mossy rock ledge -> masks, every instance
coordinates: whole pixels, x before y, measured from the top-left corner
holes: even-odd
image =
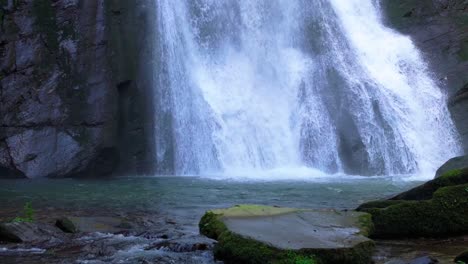
[[[382,238],[432,237],[446,237],[454,235],[459,235],[468,234],[468,169],[456,169],[447,172],[441,176],[422,185],[400,194],[389,200],[375,201],[363,204],[356,210],[371,213],[374,225],[373,237]]]
[[[370,214],[351,211],[321,210],[297,209],[254,205],[239,205],[231,208],[208,211],[202,218],[199,224],[201,234],[218,241],[214,249],[215,258],[223,261],[228,264],[264,264],[268,263],[277,264],[326,264],[330,263],[355,264],[366,264],[371,263],[371,258],[374,248],[374,242],[367,237],[373,229]]]

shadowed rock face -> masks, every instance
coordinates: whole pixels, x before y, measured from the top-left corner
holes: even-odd
[[[447,88],[448,93],[451,97],[449,107],[457,127],[461,135],[464,146],[465,154],[468,150],[468,121],[467,117],[468,109],[467,91],[468,89],[468,60],[468,3],[463,0],[441,0],[437,1],[429,0],[383,0],[381,3],[389,25],[402,32],[410,35],[415,42],[423,52],[441,85]]]
[[[61,0],[57,1],[41,0],[0,0],[0,176],[24,176],[29,178],[46,177],[58,177],[82,175],[106,175],[114,172],[122,152],[132,155],[136,152],[146,153],[138,140],[134,140],[133,148],[126,148],[128,137],[144,139],[145,130],[142,126],[146,101],[142,103],[136,88],[123,94],[117,84],[137,78],[137,70],[125,71],[123,67],[110,67],[114,63],[136,68],[139,53],[128,52],[133,58],[128,59],[123,56],[125,41],[115,33],[120,30],[121,36],[126,36],[123,25],[129,13],[134,12],[145,1],[139,1],[133,5],[135,10],[122,8],[121,1],[87,0]],[[135,131],[129,135],[129,129],[120,123],[132,118],[120,119],[130,111],[136,116],[143,116],[130,128]],[[121,171],[136,170],[136,165],[130,162],[128,167],[120,168]],[[125,101],[126,105],[138,104],[140,108],[123,107]],[[127,72],[125,77],[121,72]]]

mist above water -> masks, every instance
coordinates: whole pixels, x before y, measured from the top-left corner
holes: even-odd
[[[154,73],[159,83],[156,87],[156,131],[157,167],[161,173],[207,175],[266,174],[273,178],[277,175],[312,175],[330,174],[387,175],[413,174],[431,176],[437,167],[459,152],[456,142],[456,134],[446,106],[446,98],[431,77],[419,52],[410,39],[384,26],[377,1],[367,0],[260,0],[254,1],[212,0],[158,0],[156,21],[159,69]]]

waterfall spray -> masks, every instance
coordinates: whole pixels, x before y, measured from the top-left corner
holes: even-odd
[[[236,173],[258,171],[284,171],[308,168],[330,173],[370,175],[421,174],[428,176],[444,161],[457,154],[456,135],[445,102],[445,95],[431,78],[419,52],[410,39],[387,28],[382,23],[378,8],[373,0],[266,0],[248,1],[212,0],[158,0],[158,43],[161,51],[162,71],[155,73],[158,79],[156,104],[157,126],[157,163],[170,168],[176,174]]]

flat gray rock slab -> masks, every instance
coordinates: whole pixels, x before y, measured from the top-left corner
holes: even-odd
[[[273,246],[277,248],[295,250],[309,248],[317,249],[350,248],[364,242],[370,241],[370,239],[361,234],[362,230],[360,224],[361,218],[363,214],[353,211],[345,212],[341,212],[333,210],[301,210],[282,214],[250,217],[228,216],[222,217],[222,220],[230,231],[238,234]]]

